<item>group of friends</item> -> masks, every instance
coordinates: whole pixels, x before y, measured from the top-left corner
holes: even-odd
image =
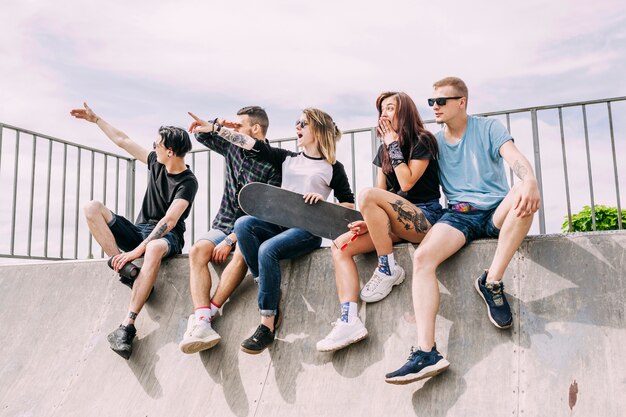
[[[376,184],[359,192],[357,204],[364,220],[355,222],[331,245],[340,314],[327,336],[315,345],[320,352],[336,351],[366,338],[369,333],[358,314],[358,302],[379,302],[406,278],[404,269],[394,261],[393,243],[406,241],[419,244],[413,255],[412,294],[417,336],[405,365],[385,376],[387,383],[404,384],[434,376],[450,367],[435,345],[435,324],[440,301],[436,270],[438,266],[472,240],[485,237],[498,238],[496,253],[473,283],[485,305],[489,320],[500,329],[510,328],[513,322],[502,279],[508,265],[529,230],[540,204],[539,189],[530,164],[514,143],[512,136],[498,120],[467,115],[468,88],[460,78],[448,77],[433,83],[433,95],[427,101],[442,129],[434,135],[425,128],[414,101],[404,92],[384,92],[375,100],[378,113],[377,136],[382,142],[372,163],[377,167]],[[222,202],[211,229],[194,243],[189,252],[191,297],[194,309],[179,347],[187,355],[214,347],[221,337],[212,327],[213,319],[249,271],[257,282],[260,323],[253,334],[241,343],[241,351],[258,355],[273,342],[281,320],[281,260],[302,256],[320,247],[322,239],[301,228],[286,228],[244,214],[236,199],[242,187],[251,182],[262,182],[301,194],[306,205],[328,199],[332,191],[339,204],[353,209],[355,201],[343,164],[336,159],[336,144],[342,135],[331,116],[317,108],[306,108],[296,122],[298,153],[271,146],[266,137],[269,121],[265,110],[257,106],[240,108],[234,121],[218,118],[206,121],[189,112],[192,120],[189,130],[201,144],[224,157],[226,170]],[[107,336],[112,349],[129,360],[136,331],[134,323],[152,291],[162,260],[181,253],[186,221],[199,185],[183,158],[192,147],[189,135],[183,128],[161,126],[151,152],[97,115],[85,102],[84,107],[70,111],[73,116],[96,124],[114,143],[148,166],[148,186],[136,224],[106,208],[102,202],[90,201],[83,207],[89,229],[110,259],[108,264],[126,278],[122,281],[132,289],[128,312],[121,325]],[[370,280],[361,288],[354,256],[376,251],[379,262]],[[211,298],[212,280],[208,264],[225,262],[232,255]],[[504,160],[520,180],[508,188]],[[448,205],[444,210],[440,203],[442,188]],[[143,264],[139,269],[131,262],[143,256]]]

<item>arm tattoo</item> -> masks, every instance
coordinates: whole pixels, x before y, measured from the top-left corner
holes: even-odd
[[[418,209],[411,205],[407,204],[403,200],[398,200],[394,203],[389,203],[398,216],[397,221],[403,225],[406,231],[414,228],[417,233],[425,233],[429,230],[429,225],[423,213]]]
[[[222,129],[219,133],[218,135],[228,141],[236,145],[241,146],[245,145],[247,141],[247,136],[231,130],[226,129]]]
[[[168,227],[167,223],[164,223],[159,226],[159,224],[142,243],[144,246],[148,246],[147,245],[150,241],[158,239],[164,236],[167,232]]]
[[[512,168],[514,172],[522,181],[528,172],[528,169],[523,165],[521,164],[519,160],[516,160]]]

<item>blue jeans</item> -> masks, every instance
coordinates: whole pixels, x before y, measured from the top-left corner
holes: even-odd
[[[278,308],[281,281],[280,260],[302,256],[320,247],[322,239],[302,229],[296,228],[286,228],[263,221],[252,216],[243,216],[236,221],[234,229],[241,252],[252,275],[259,278],[259,284],[258,305],[262,316],[275,316]]]

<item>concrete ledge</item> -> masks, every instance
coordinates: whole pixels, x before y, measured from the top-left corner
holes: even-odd
[[[129,294],[103,260],[0,267],[0,320],[3,340],[0,346],[0,416],[218,416],[347,415],[490,416],[546,416],[550,415],[623,416],[626,400],[620,393],[626,388],[626,362],[623,351],[626,340],[626,231],[530,237],[525,240],[508,270],[505,280],[516,323],[510,331],[499,331],[486,319],[485,308],[473,289],[473,279],[487,266],[495,250],[495,240],[483,240],[472,243],[446,262],[439,270],[441,301],[437,330],[438,346],[452,364],[448,372],[430,380],[406,386],[385,385],[383,375],[404,363],[415,337],[409,279],[395,289],[385,301],[364,306],[360,312],[371,335],[365,341],[333,354],[316,353],[315,343],[327,333],[338,312],[332,264],[328,248],[283,264],[284,321],[273,347],[258,357],[240,352],[239,343],[251,334],[258,323],[255,285],[247,278],[224,308],[214,326],[224,339],[212,350],[194,355],[183,355],[177,348],[192,310],[188,286],[188,262],[185,256],[164,262],[154,295],[140,316],[134,356],[127,362],[109,350],[106,335],[118,325],[126,310]],[[396,256],[406,271],[411,271],[412,244],[397,245]],[[357,259],[363,284],[375,266],[375,255],[366,255]],[[572,392],[576,380],[578,394]]]

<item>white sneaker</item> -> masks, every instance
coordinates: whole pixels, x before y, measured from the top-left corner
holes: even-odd
[[[323,339],[319,341],[316,345],[317,350],[321,352],[326,352],[335,351],[341,349],[366,338],[368,334],[368,332],[361,320],[358,317],[351,322],[346,323],[339,319],[335,322],[331,323],[334,327],[328,335]]]
[[[371,279],[368,282],[363,288],[360,293],[361,300],[368,302],[376,302],[381,300],[387,296],[391,291],[393,286],[400,284],[404,281],[405,275],[403,268],[396,264],[394,273],[390,276],[381,272],[376,268]]]
[[[220,335],[212,329],[211,324],[205,321],[197,322],[194,314],[189,316],[187,329],[182,340],[179,345],[180,349],[183,353],[189,354],[196,353],[200,351],[208,349],[216,345],[221,339]]]

